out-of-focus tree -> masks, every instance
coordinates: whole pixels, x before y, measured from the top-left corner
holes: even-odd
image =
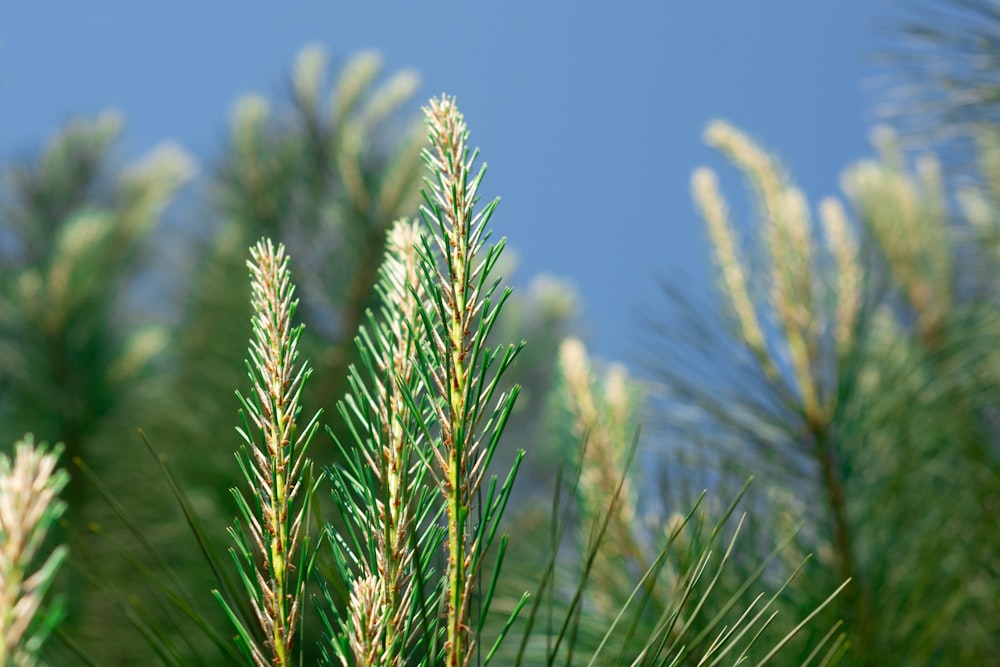
[[[192,161],[176,147],[165,146],[117,175],[109,173],[107,155],[119,130],[120,120],[109,112],[93,122],[76,122],[54,140],[36,165],[15,167],[9,174],[11,187],[7,194],[0,249],[0,330],[2,390],[0,408],[5,431],[33,431],[38,437],[65,444],[67,458],[117,457],[118,448],[99,437],[130,423],[145,400],[151,364],[166,342],[163,328],[155,326],[142,327],[125,311],[124,298],[143,287],[135,281],[149,247],[143,245],[178,187],[192,175]],[[71,515],[86,500],[81,480],[68,484]]]
[[[419,191],[423,133],[402,114],[417,86],[417,77],[407,70],[380,81],[381,59],[373,52],[354,57],[345,65],[331,91],[327,86],[326,55],[317,46],[303,50],[293,68],[291,108],[274,111],[266,100],[252,95],[241,100],[235,106],[230,144],[212,188],[215,221],[205,247],[186,268],[190,287],[175,347],[175,409],[155,433],[155,442],[170,449],[173,458],[197,457],[204,465],[191,471],[224,499],[226,490],[217,485],[219,470],[231,471],[236,406],[233,390],[247,383],[240,342],[248,338],[250,317],[246,272],[247,248],[264,235],[284,244],[297,266],[301,304],[298,315],[307,326],[301,345],[316,371],[304,400],[307,411],[329,406],[344,393],[347,364],[352,360],[354,336],[367,308],[374,304],[373,287],[388,228],[395,219],[415,212]],[[321,461],[323,443],[318,443],[316,454]]]
[[[773,157],[733,127],[717,121],[708,128],[707,139],[742,170],[755,196],[760,222],[759,244],[752,263],[743,260],[714,171],[702,167],[693,174],[692,190],[711,239],[726,316],[722,321],[702,317],[695,336],[674,335],[652,363],[664,390],[661,413],[675,442],[689,443],[690,466],[716,486],[757,475],[754,526],[761,537],[781,518],[804,522],[798,548],[817,557],[792,587],[791,597],[811,609],[838,581],[852,581],[828,612],[843,619],[849,647],[848,664],[937,664],[943,660],[976,665],[997,654],[1000,530],[994,508],[1000,492],[996,407],[1000,401],[997,370],[1000,305],[995,296],[996,257],[985,240],[997,233],[997,189],[964,192],[967,224],[953,223],[940,166],[934,158],[922,157],[911,174],[892,132],[876,133],[882,160],[861,162],[845,172],[843,183],[857,222],[836,198],[824,199],[818,207],[822,233],[817,230],[805,198]],[[825,625],[820,622],[786,656],[794,664],[807,656]],[[986,165],[996,161],[996,150],[987,144],[982,150]],[[978,262],[982,271],[958,271],[968,262]]]
[[[892,124],[908,146],[943,151],[948,164],[975,173],[976,137],[982,129],[1000,126],[1000,6],[992,0],[919,0],[900,4],[893,16],[885,20],[885,41],[873,60],[881,67],[877,86],[879,97],[877,110],[880,117]]]
[[[133,431],[164,400],[163,385],[155,379],[163,370],[161,355],[168,337],[157,319],[129,307],[130,300],[147,299],[151,287],[143,281],[143,268],[152,250],[147,240],[177,190],[193,174],[193,163],[179,148],[167,145],[117,173],[109,157],[121,124],[118,116],[108,112],[91,122],[75,122],[54,139],[37,162],[11,168],[0,230],[0,428],[7,434],[32,431],[39,438],[63,444],[67,463],[78,460],[100,471],[108,484],[118,487],[138,516],[164,505],[136,488],[136,466],[147,457]],[[102,574],[103,546],[84,535],[86,525],[99,526],[106,515],[97,490],[75,469],[63,495],[69,506],[64,522],[69,549],[80,561],[96,563],[95,575]],[[99,596],[74,569],[64,586],[69,594],[69,628],[79,628],[101,614]]]

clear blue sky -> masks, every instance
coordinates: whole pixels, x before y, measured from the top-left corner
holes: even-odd
[[[573,280],[585,301],[583,316],[593,350],[605,358],[629,360],[634,354],[636,313],[662,306],[653,283],[656,275],[688,279],[692,293],[707,295],[711,277],[704,235],[688,194],[690,172],[699,164],[723,165],[700,141],[706,123],[717,116],[733,121],[779,153],[812,200],[837,192],[840,170],[869,152],[867,137],[875,101],[867,59],[880,39],[876,23],[890,13],[888,1],[706,0],[631,2],[376,3],[299,1],[295,3],[91,0],[84,2],[8,2],[0,5],[0,161],[31,154],[70,117],[116,107],[126,118],[125,155],[133,158],[164,139],[176,139],[209,168],[224,146],[231,105],[243,93],[259,92],[275,98],[286,94],[288,70],[298,49],[313,42],[326,45],[334,64],[363,48],[382,51],[388,71],[411,67],[421,75],[423,99],[442,92],[456,95],[490,169],[483,194],[503,197],[493,225],[519,252],[518,284],[543,271]],[[745,189],[733,171],[724,170],[723,185],[737,214],[746,219]]]

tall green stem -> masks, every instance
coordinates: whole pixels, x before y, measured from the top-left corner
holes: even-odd
[[[835,452],[827,425],[814,424],[811,428],[813,432],[815,455],[819,464],[832,526],[834,551],[836,556],[840,579],[844,581],[850,580],[851,584],[845,591],[847,607],[851,609],[852,619],[860,646],[857,655],[866,656],[870,645],[870,625],[866,599],[863,590],[864,583],[859,575],[855,561],[853,539],[847,516],[846,495],[840,475],[836,472]]]

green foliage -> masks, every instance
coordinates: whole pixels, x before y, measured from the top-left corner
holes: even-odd
[[[496,393],[520,347],[487,342],[510,291],[492,276],[504,244],[486,245],[494,203],[476,211],[477,193],[483,174],[465,145],[468,130],[452,99],[441,98],[426,109],[432,144],[424,156],[430,170],[421,226],[401,220],[391,230],[377,288],[383,304],[377,315],[371,312],[357,339],[361,362],[350,370],[350,392],[338,407],[349,439],[333,435],[345,463],[326,468],[340,520],[324,524],[325,541],[314,546],[308,535],[309,500],[316,493],[305,452],[316,424],[296,426],[307,370],[296,363],[301,328],[290,324],[296,309],[284,249],[262,241],[252,252],[254,331],[250,354],[251,398],[243,399],[245,447],[239,459],[252,495],[235,494],[241,520],[232,532],[241,585],[227,584],[210,549],[204,551],[220,582],[219,593],[246,663],[305,663],[301,620],[313,563],[320,578],[319,608],[325,630],[320,657],[330,664],[487,664],[494,659],[517,664],[586,656],[591,664],[653,664],[743,658],[759,647],[759,664],[768,661],[813,615],[767,646],[760,646],[761,633],[773,620],[771,609],[790,579],[743,605],[743,597],[768,569],[769,558],[731,590],[722,574],[733,557],[737,528],[727,538],[724,529],[736,503],[711,523],[693,513],[649,540],[635,532],[635,495],[627,489],[632,451],[621,446],[637,402],[620,371],[598,400],[580,343],[565,343],[562,360],[577,437],[589,431],[593,448],[582,457],[573,496],[582,520],[578,567],[559,553],[565,525],[558,490],[552,517],[551,548],[535,592],[506,603],[507,575],[501,570],[511,538],[499,532],[522,453],[502,481],[488,472],[518,391]],[[813,646],[814,655],[837,656],[840,645],[831,631]],[[188,662],[154,632],[150,640],[165,661]],[[489,614],[495,600],[502,610],[498,627]],[[547,624],[539,624],[543,601],[548,600]],[[724,555],[715,566],[712,551],[724,544]],[[173,607],[189,609],[184,600],[169,600]],[[235,597],[241,588],[250,610]],[[209,635],[211,626],[194,618]],[[188,519],[200,536],[199,522]]]
[[[109,443],[97,434],[111,421],[120,429],[123,417],[150,396],[147,381],[151,362],[166,344],[163,328],[123,326],[117,314],[141,264],[143,244],[175,191],[193,173],[190,159],[176,147],[164,146],[113,179],[107,173],[107,157],[121,124],[114,114],[107,114],[92,123],[75,123],[53,141],[37,165],[13,169],[5,225],[7,237],[0,260],[0,347],[0,413],[10,430],[30,430],[47,439],[64,443],[68,458],[108,454]],[[83,488],[70,482],[71,512],[85,501]]]
[[[726,123],[712,123],[706,137],[746,176],[762,226],[749,254],[738,241],[715,173],[697,169],[691,186],[712,243],[725,313],[717,321],[696,309],[657,362],[660,384],[638,385],[620,367],[594,364],[571,334],[575,297],[543,280],[521,297],[505,287],[504,241],[489,242],[493,203],[477,207],[482,172],[453,99],[434,100],[427,111],[430,138],[406,117],[417,79],[407,71],[382,80],[375,54],[354,57],[328,87],[324,53],[307,48],[295,63],[288,109],[251,96],[235,105],[230,142],[213,176],[211,205],[191,210],[191,240],[167,243],[155,230],[194,166],[179,149],[168,146],[119,171],[111,157],[121,121],[111,114],[67,127],[35,163],[10,169],[0,232],[0,427],[62,444],[74,476],[54,471],[56,453],[26,440],[0,459],[0,540],[3,562],[0,664],[148,664],[671,664],[986,664],[1000,653],[996,599],[1000,598],[996,399],[1000,385],[1000,144],[995,131],[995,82],[966,60],[994,61],[996,10],[973,0],[944,15],[927,13],[909,30],[922,44],[894,62],[925,85],[903,120],[934,120],[941,136],[974,135],[980,156],[972,179],[953,189],[948,172],[932,157],[910,160],[891,131],[874,134],[880,157],[851,167],[842,179],[846,198],[820,201],[817,226],[805,197],[774,157]],[[249,486],[237,492],[231,558],[219,547],[232,484],[232,394],[249,367],[239,465]],[[635,428],[651,392],[673,449],[664,456]],[[954,57],[926,76],[927,45],[944,46]],[[296,420],[328,406],[329,434],[309,444],[318,422]],[[130,432],[140,422],[152,436],[152,465]],[[153,272],[153,253],[180,261],[165,278]],[[245,284],[246,247],[265,236],[252,255],[253,285]],[[420,154],[429,168],[418,222]],[[299,299],[293,300],[287,257],[294,257]],[[252,337],[249,364],[239,348]],[[67,601],[45,605],[49,591]]]
[[[45,443],[36,445],[30,433],[16,444],[14,459],[0,453],[0,665],[32,666],[38,663],[44,643],[64,618],[64,609],[60,603],[44,605],[44,600],[68,554],[66,545],[62,544],[52,549],[41,559],[40,553],[47,534],[67,508],[58,497],[68,480],[67,474],[55,466],[63,448],[57,447],[50,451]]]
[[[53,140],[36,164],[17,166],[8,172],[10,187],[5,194],[0,276],[0,419],[5,433],[32,431],[41,439],[63,443],[67,462],[85,461],[100,468],[107,481],[123,485],[133,479],[141,451],[121,445],[126,435],[163,399],[160,361],[169,336],[152,314],[128,307],[137,291],[143,291],[149,239],[174,193],[193,173],[192,161],[178,148],[166,144],[117,174],[112,168],[110,155],[121,124],[119,117],[107,112],[92,122],[75,122]],[[122,574],[108,565],[108,544],[88,538],[89,528],[99,528],[107,516],[97,495],[80,474],[71,477],[64,492],[68,507],[65,536],[78,563],[88,562],[97,573],[96,580],[110,580]],[[108,629],[100,629],[108,609],[84,576],[71,568],[58,587],[69,595],[67,629],[77,628],[96,642]],[[147,521],[157,514],[156,497],[133,495],[133,508]]]
[[[912,175],[891,132],[876,134],[883,160],[863,162],[846,171],[843,181],[859,223],[852,225],[838,200],[824,199],[819,208],[825,234],[815,233],[805,201],[771,156],[729,125],[714,123],[706,136],[744,172],[756,197],[762,222],[760,269],[748,272],[739,255],[712,172],[696,171],[692,188],[709,230],[728,314],[722,340],[672,348],[689,360],[700,345],[735,351],[744,362],[741,372],[728,372],[726,385],[669,362],[658,364],[670,399],[662,407],[698,415],[673,431],[700,448],[691,466],[726,471],[732,483],[751,473],[767,480],[770,494],[756,502],[758,526],[784,515],[806,521],[799,548],[820,557],[805,573],[812,584],[791,592],[803,610],[817,605],[838,579],[852,582],[832,606],[832,617],[843,617],[851,664],[933,664],[945,659],[976,665],[996,654],[996,612],[985,601],[998,595],[996,524],[982,503],[997,493],[995,424],[991,415],[996,399],[997,302],[992,287],[996,265],[970,230],[992,228],[996,198],[988,192],[965,191],[962,199],[980,220],[972,225],[952,221],[940,165],[928,156],[920,158]],[[807,640],[790,655],[803,660],[824,632],[821,622],[806,630]]]
[[[423,232],[420,226],[401,219],[391,229],[377,287],[383,302],[378,318],[373,313],[357,339],[362,362],[351,370],[351,391],[339,405],[340,415],[354,437],[338,443],[344,465],[328,470],[338,511],[345,520],[346,529],[341,537],[332,524],[327,526],[337,566],[350,592],[349,616],[337,616],[337,604],[328,594],[325,613],[329,651],[325,653],[327,661],[348,662],[353,653],[361,663],[402,664],[409,653],[431,650],[412,629],[419,628],[426,639],[434,636],[437,600],[433,591],[425,593],[422,581],[432,570],[445,533],[435,526],[441,510],[437,495],[426,486],[427,466],[418,463],[429,447],[422,425],[429,416],[428,401],[414,367],[419,336],[417,311],[426,295],[418,276],[417,242]]]
[[[878,112],[897,129],[907,142],[925,149],[931,146],[946,152],[953,168],[975,173],[975,135],[984,128],[995,128],[1000,122],[1000,82],[997,77],[1000,54],[1000,8],[990,0],[916,0],[900,7],[888,32],[891,37],[874,59],[884,70]]]
[[[249,295],[243,274],[246,248],[263,236],[284,244],[297,261],[301,302],[298,315],[307,326],[300,345],[318,371],[302,398],[309,412],[331,405],[345,393],[347,369],[354,357],[353,338],[367,308],[375,304],[373,287],[387,232],[393,220],[416,211],[422,135],[401,113],[416,87],[415,74],[405,71],[379,82],[380,58],[369,52],[348,60],[331,89],[326,91],[326,55],[314,46],[302,51],[293,69],[291,108],[275,110],[260,96],[247,96],[235,104],[229,148],[216,175],[207,247],[191,255],[199,259],[181,268],[192,276],[177,343],[174,389],[183,408],[150,432],[175,456],[186,457],[189,441],[226,442],[232,403],[224,399],[241,380],[244,365],[236,342],[249,337]],[[212,463],[193,481],[204,487],[218,488],[220,470],[230,462],[228,447],[210,447],[198,454]],[[317,441],[317,447],[331,453],[328,444]]]
[[[277,249],[269,242],[260,242],[250,251],[254,315],[250,359],[247,363],[252,386],[251,398],[241,397],[243,426],[239,431],[246,444],[237,457],[251,491],[251,499],[234,489],[241,522],[230,532],[238,546],[232,553],[264,639],[263,646],[255,639],[233,605],[228,604],[220,593],[216,594],[236,628],[241,651],[246,659],[259,667],[291,664],[305,596],[305,586],[311,574],[312,547],[308,532],[308,504],[314,492],[312,466],[305,453],[318,426],[316,418],[300,428],[297,420],[301,407],[301,392],[310,372],[306,366],[296,366],[301,327],[292,328],[291,320],[297,307],[283,246]]]
[[[640,503],[647,480],[633,472],[638,437],[631,437],[642,391],[620,366],[611,366],[602,374],[595,373],[580,341],[569,339],[562,344],[554,412],[570,422],[561,435],[574,443],[575,475],[567,490],[557,483],[552,512],[548,520],[549,544],[513,545],[512,561],[537,563],[512,575],[510,585],[537,589],[515,632],[521,631],[521,639],[504,647],[504,662],[511,664],[714,664],[752,660],[759,665],[783,657],[779,651],[828,604],[836,592],[813,609],[795,609],[784,596],[808,559],[793,550],[795,527],[790,527],[761,553],[761,541],[743,536],[748,516],[733,516],[750,484],[743,485],[729,506],[716,506],[702,494],[687,513],[666,516]],[[843,637],[835,623],[813,647],[816,658],[833,662],[842,652]],[[778,618],[792,613],[799,627],[787,626],[765,639]],[[542,571],[541,579],[523,577],[525,572]]]
[[[148,648],[140,637],[157,637],[157,652],[174,662],[203,661],[218,647],[211,601],[173,590],[233,589],[220,579],[219,529],[230,483],[231,387],[238,386],[242,365],[235,341],[247,337],[248,302],[242,268],[246,244],[265,231],[296,248],[305,294],[300,314],[311,326],[300,342],[323,370],[308,386],[303,400],[315,407],[344,394],[347,363],[354,358],[353,334],[367,307],[380,301],[371,286],[390,219],[416,209],[422,133],[405,130],[398,113],[416,82],[407,71],[379,84],[379,58],[369,53],[350,61],[331,92],[324,91],[323,53],[309,48],[296,64],[293,109],[274,114],[259,97],[238,104],[231,146],[214,188],[216,210],[187,209],[207,246],[202,253],[174,235],[148,236],[189,165],[175,148],[158,151],[155,157],[117,177],[110,148],[120,122],[110,114],[93,125],[74,124],[35,167],[15,172],[4,232],[3,376],[0,399],[5,428],[34,430],[67,443],[76,470],[67,493],[74,530],[86,525],[89,536],[73,548],[82,569],[73,569],[63,585],[72,591],[64,641],[77,659],[138,661]],[[540,282],[526,297],[511,300],[512,311],[499,325],[515,335],[531,332],[541,362],[512,369],[503,388],[520,376],[541,397],[551,363],[544,353],[572,308],[571,289],[555,295]],[[69,225],[79,211],[135,226],[130,236],[117,232],[90,239],[86,256],[58,261],[60,225]],[[72,274],[66,306],[47,297],[48,264],[61,262]],[[153,466],[130,431],[140,423],[156,445]],[[543,400],[524,407],[516,428],[529,435]],[[179,326],[165,326],[175,311],[165,300],[168,291],[184,299]],[[58,324],[54,345],[32,334],[48,322]],[[136,626],[113,644],[102,640],[112,628]],[[318,443],[327,462],[337,456],[329,444]],[[210,569],[194,557],[199,551],[209,559]],[[41,276],[42,287],[25,293]]]

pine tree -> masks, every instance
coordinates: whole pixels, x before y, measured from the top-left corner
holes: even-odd
[[[938,664],[942,659],[977,665],[996,653],[996,610],[987,601],[998,595],[997,521],[986,508],[1000,488],[996,462],[997,429],[991,416],[999,396],[995,373],[999,310],[992,271],[967,270],[989,247],[968,231],[996,229],[995,194],[969,191],[963,196],[973,224],[953,222],[939,162],[926,155],[909,171],[895,137],[885,129],[875,134],[882,159],[861,162],[846,171],[843,181],[856,221],[837,198],[824,199],[818,208],[822,234],[816,229],[805,199],[774,158],[739,131],[718,121],[709,126],[706,138],[742,170],[755,196],[760,221],[758,250],[751,263],[742,257],[713,171],[697,169],[691,187],[709,232],[726,312],[723,327],[708,319],[698,343],[675,338],[656,365],[668,399],[661,404],[666,420],[682,411],[689,419],[671,424],[673,436],[689,443],[693,470],[710,470],[716,485],[754,474],[766,491],[756,502],[756,528],[762,536],[778,516],[805,522],[798,548],[818,556],[790,593],[803,609],[813,608],[833,583],[851,581],[829,613],[844,620],[848,664]],[[788,659],[805,659],[824,624],[815,624]]]
[[[146,456],[133,433],[151,406],[163,400],[162,385],[157,382],[167,337],[162,320],[154,313],[130,309],[129,302],[151,291],[142,271],[150,249],[149,239],[178,188],[193,174],[193,163],[178,147],[166,145],[119,171],[111,156],[122,121],[110,112],[93,121],[76,121],[57,136],[35,163],[16,166],[9,171],[11,185],[4,202],[2,254],[0,260],[0,423],[5,434],[29,432],[65,447],[64,461],[100,469],[107,483],[116,487],[139,513],[157,505],[134,488],[134,470]],[[107,518],[100,495],[79,469],[74,469],[63,493],[68,504],[63,538],[80,561],[93,563],[97,577],[110,572],[103,567],[108,545],[87,535]],[[62,585],[69,594],[69,625],[97,642],[107,629],[91,620],[101,615],[102,597],[88,579],[71,569]]]

